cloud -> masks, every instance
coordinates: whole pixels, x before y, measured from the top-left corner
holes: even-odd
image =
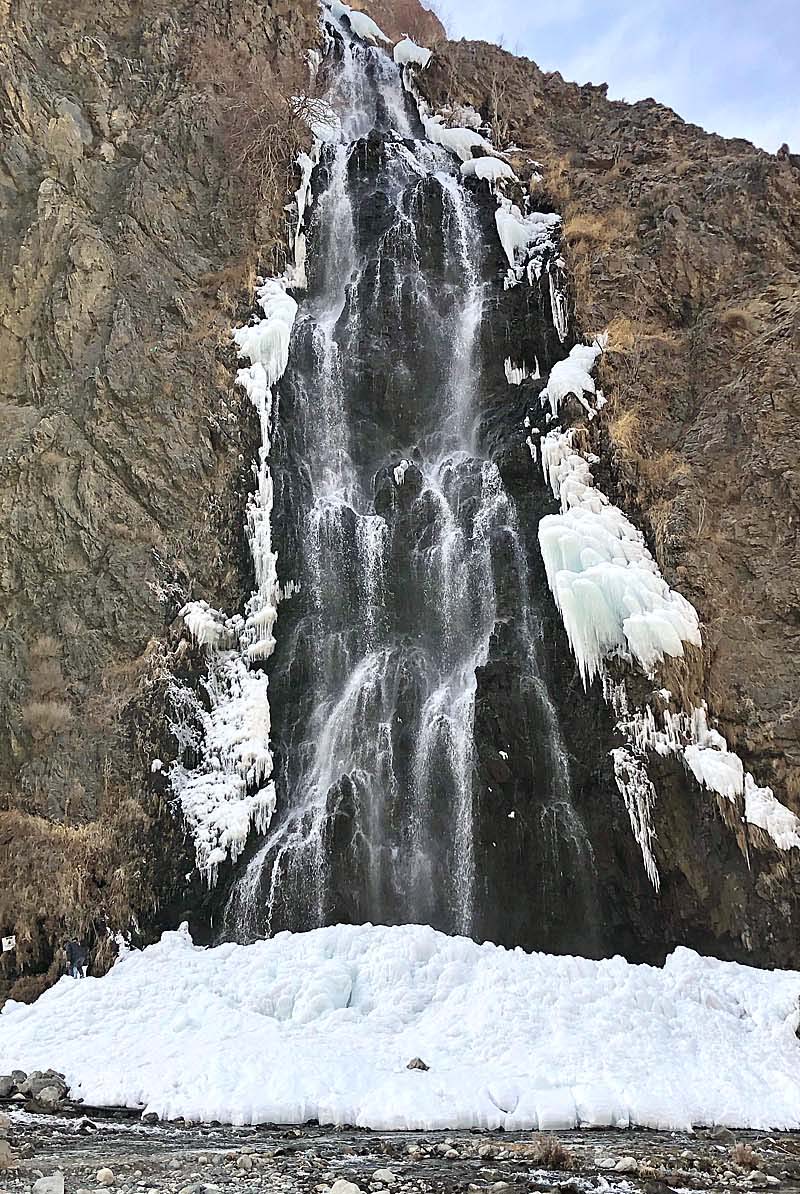
[[[579,82],[608,82],[611,97],[633,101],[651,96],[672,107],[685,119],[727,136],[745,136],[773,151],[784,139],[800,147],[800,109],[796,81],[800,74],[800,4],[795,0],[763,0],[758,6],[747,0],[641,0],[635,5],[626,0],[540,0],[539,4],[521,5],[515,0],[496,0],[491,5],[475,0],[462,0],[450,21],[451,35],[499,41],[502,37],[507,47],[533,58],[543,69],[560,71],[564,77]]]

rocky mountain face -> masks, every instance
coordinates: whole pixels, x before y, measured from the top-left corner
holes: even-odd
[[[192,864],[180,824],[147,777],[164,731],[163,685],[171,670],[193,670],[185,643],[175,658],[169,627],[182,603],[195,589],[212,602],[237,604],[249,584],[240,529],[257,429],[232,381],[229,328],[248,313],[255,269],[282,269],[287,242],[283,205],[293,180],[293,158],[308,129],[298,130],[287,102],[307,79],[306,51],[319,40],[318,11],[312,0],[263,3],[19,3],[5,4],[0,45],[3,120],[0,165],[0,407],[4,437],[0,474],[2,654],[0,658],[1,930],[17,932],[17,960],[38,970],[48,963],[52,941],[65,932],[87,934],[93,921],[152,923]]]
[[[310,0],[46,4],[21,0],[3,7],[0,175],[0,416],[5,434],[0,471],[0,793],[0,930],[18,935],[17,953],[0,963],[0,996],[36,994],[64,932],[105,939],[104,923],[151,933],[189,907],[208,920],[216,899],[184,879],[194,862],[165,782],[150,760],[174,758],[166,698],[171,675],[194,684],[204,664],[175,617],[189,596],[237,610],[252,587],[242,521],[259,429],[234,381],[229,328],[247,317],[255,274],[281,272],[288,242],[284,203],[297,184],[291,161],[309,137],[292,99],[308,87],[306,52],[319,43],[318,7]],[[378,0],[364,7],[393,39],[407,32],[437,51],[418,83],[434,109],[468,103],[477,107],[496,141],[543,163],[544,204],[562,212],[577,330],[611,329],[602,382],[611,401],[596,437],[607,491],[645,531],[666,578],[696,604],[704,623],[704,658],[675,680],[693,701],[704,695],[730,742],[759,781],[800,812],[798,473],[792,434],[800,370],[800,171],[746,144],[708,135],[651,100],[632,105],[607,101],[603,87],[578,87],[485,43],[445,42],[438,20],[412,0]],[[657,820],[663,881],[660,903],[641,877],[637,846],[605,798],[613,723],[597,691],[585,699],[553,607],[547,631],[548,667],[576,768],[579,807],[591,821],[605,906],[619,949],[653,958],[679,940],[734,956],[796,964],[793,857],[747,859],[678,763],[662,762]],[[518,894],[537,881],[537,835],[523,821],[497,850],[498,829],[525,797],[528,741],[502,640],[481,674],[475,736],[489,745],[498,725],[517,726],[509,769],[483,751],[479,783],[502,794],[484,807],[479,833],[487,860],[481,932],[500,940],[559,946],[558,934],[533,939]],[[499,409],[502,378],[483,400],[505,484],[518,504],[531,569],[545,586],[534,530],[549,501],[523,445],[523,407]],[[483,334],[487,358],[531,314],[506,301]],[[583,931],[565,916],[559,924],[562,944]]]

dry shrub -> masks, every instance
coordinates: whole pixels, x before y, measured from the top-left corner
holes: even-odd
[[[752,1170],[759,1169],[764,1163],[763,1157],[756,1153],[754,1149],[748,1144],[739,1141],[731,1150],[731,1157],[733,1162],[740,1167]]]
[[[625,208],[616,207],[603,214],[591,213],[575,213],[569,216],[564,225],[563,235],[573,252],[588,252],[599,249],[607,249],[629,234],[631,227],[631,217]]]
[[[112,793],[107,818],[74,827],[14,810],[0,812],[0,868],[4,880],[0,890],[0,923],[17,935],[16,961],[21,965],[39,962],[50,954],[50,943],[71,935],[86,939],[93,924],[106,918],[116,926],[130,924],[131,908],[147,906],[142,855],[150,820],[142,808],[131,799],[117,799]]]
[[[63,705],[57,699],[63,692],[65,684],[60,661],[62,646],[52,635],[41,635],[29,647],[29,678],[31,701],[31,716],[33,726],[39,724],[43,731],[48,721],[59,720],[59,714],[51,709],[49,717],[43,705]],[[40,736],[46,736],[46,730]]]
[[[56,658],[60,656],[62,648],[61,643],[51,635],[40,635],[29,648],[30,657],[35,660]]]
[[[237,191],[247,188],[251,191],[250,199],[262,203],[282,205],[294,174],[296,155],[312,141],[308,122],[320,117],[326,109],[316,94],[310,94],[309,73],[304,59],[284,56],[274,65],[241,53],[225,38],[209,34],[200,44],[189,65],[193,81],[214,90],[221,100],[223,136],[228,153],[238,174]]]
[[[613,447],[628,456],[641,456],[645,439],[641,406],[637,403],[627,407],[621,407],[617,400],[613,405],[612,410],[607,422],[608,431]]]
[[[751,335],[757,334],[759,327],[758,321],[751,312],[743,308],[730,308],[721,314],[720,321],[723,327],[734,333],[743,333]]]
[[[670,488],[680,479],[689,475],[690,469],[687,463],[674,451],[670,449],[651,457],[643,457],[639,463],[640,473],[649,487],[656,492],[662,492]]]
[[[571,200],[572,196],[572,185],[570,179],[570,166],[566,155],[545,162],[544,185],[547,194],[553,205],[563,212]]]
[[[531,1156],[532,1161],[548,1169],[568,1169],[572,1167],[573,1161],[572,1153],[560,1140],[557,1136],[551,1136],[544,1134],[539,1134],[534,1141],[534,1146]]]
[[[22,721],[34,740],[41,740],[64,731],[72,721],[72,712],[70,707],[66,702],[55,700],[41,700],[29,702],[22,707]]]

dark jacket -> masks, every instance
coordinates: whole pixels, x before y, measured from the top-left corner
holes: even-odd
[[[86,964],[87,952],[85,948],[77,941],[68,941],[65,946],[67,961],[69,966],[76,966],[81,967]]]

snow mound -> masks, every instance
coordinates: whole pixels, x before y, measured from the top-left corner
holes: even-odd
[[[397,65],[404,66],[413,64],[423,68],[427,66],[432,54],[431,50],[418,45],[407,35],[394,46],[393,55],[394,60]]]
[[[126,954],[106,977],[76,983],[65,977],[32,1006],[8,1002],[0,1016],[0,1072],[54,1066],[64,1072],[73,1092],[94,1105],[124,1105],[191,1120],[347,1123],[381,1129],[499,1128],[526,1129],[632,1124],[670,1130],[711,1123],[764,1130],[800,1126],[800,1045],[796,1037],[800,973],[762,971],[676,949],[663,969],[630,965],[620,958],[601,961],[511,951],[417,926],[388,927],[336,926],[239,946],[196,949],[185,931],[170,933],[144,952]],[[431,1067],[427,1072],[406,1067],[418,1055]]]

